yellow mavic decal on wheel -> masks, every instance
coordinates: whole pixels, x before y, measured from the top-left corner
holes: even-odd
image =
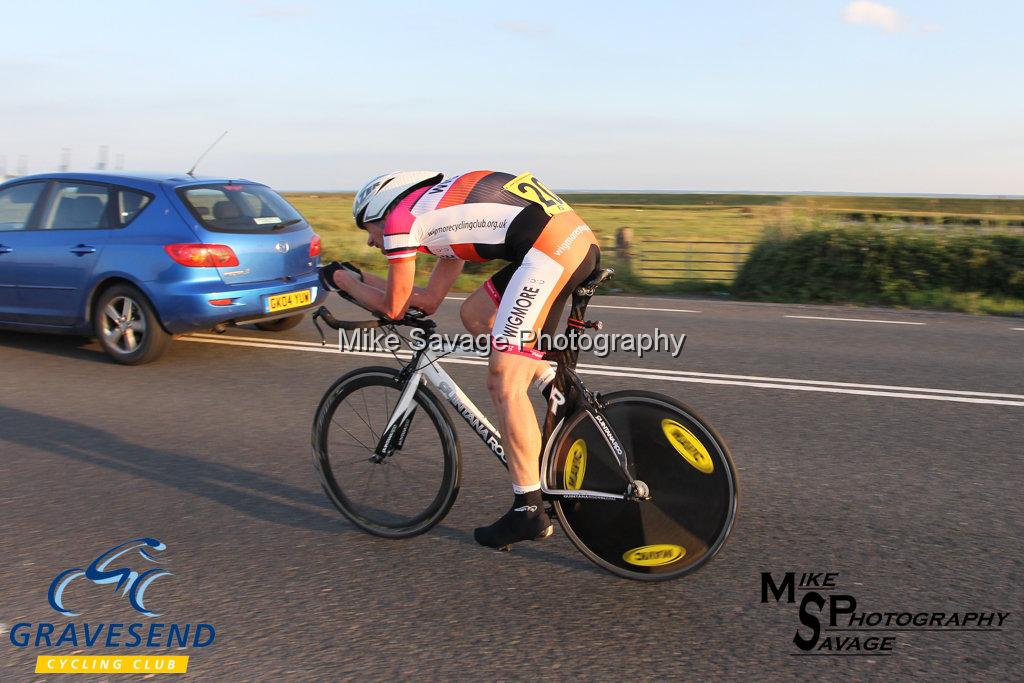
[[[699,471],[705,474],[711,474],[714,470],[714,463],[709,453],[700,440],[678,422],[668,419],[663,419],[661,423],[664,434],[669,442],[683,458]]]
[[[504,185],[504,189],[518,196],[540,205],[549,216],[553,216],[563,212],[571,210],[570,206],[562,199],[551,191],[532,174],[528,172],[518,176]]]
[[[671,544],[656,544],[636,548],[626,551],[622,557],[625,562],[639,566],[659,566],[672,563],[682,558],[686,552],[683,547]]]
[[[587,448],[584,439],[578,439],[571,446],[566,458],[563,477],[565,488],[571,490],[579,490],[582,486],[587,460]]]

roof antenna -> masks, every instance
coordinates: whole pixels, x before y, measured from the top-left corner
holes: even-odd
[[[199,157],[186,174],[191,177],[194,177],[194,171],[199,164],[212,149],[229,133],[225,130]]]

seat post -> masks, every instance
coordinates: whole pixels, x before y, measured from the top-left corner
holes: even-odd
[[[564,365],[570,369],[575,370],[579,353],[578,344],[579,337],[584,333],[582,323],[585,319],[586,311],[591,296],[579,296],[575,291],[572,296],[572,302],[565,330],[565,334],[569,341],[571,347],[562,352]]]
[[[575,369],[577,363],[579,352],[577,345],[579,337],[583,332],[587,307],[597,288],[614,275],[614,270],[598,268],[573,290],[569,316],[565,333],[569,340],[572,348],[564,352],[563,361],[568,368]]]

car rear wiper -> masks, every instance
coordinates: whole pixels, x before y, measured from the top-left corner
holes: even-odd
[[[302,222],[302,218],[297,218],[278,223],[270,227],[271,231],[277,231],[296,224]]]

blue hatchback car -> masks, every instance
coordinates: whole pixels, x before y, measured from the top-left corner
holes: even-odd
[[[320,239],[297,210],[268,186],[244,180],[167,174],[54,173],[17,178],[0,185],[0,328],[95,335],[106,352],[119,363],[138,364],[155,360],[166,350],[172,335],[242,323],[254,323],[264,330],[284,330],[299,324],[305,311],[317,305],[326,296],[318,282]]]

